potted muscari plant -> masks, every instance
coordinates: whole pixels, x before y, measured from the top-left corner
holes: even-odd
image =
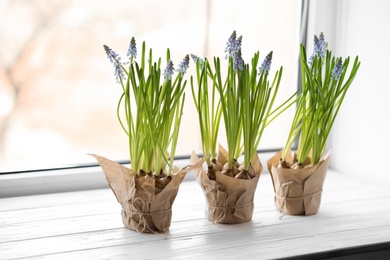
[[[110,61],[114,66],[116,79],[122,88],[123,92],[119,99],[117,110],[117,116],[121,126],[128,137],[131,168],[126,167],[98,155],[92,155],[97,159],[101,166],[108,182],[122,208],[122,221],[127,228],[141,232],[161,233],[167,231],[170,225],[172,212],[171,208],[178,191],[181,182],[191,167],[187,167],[180,170],[173,166],[173,163],[183,109],[184,99],[184,89],[186,82],[183,77],[189,65],[189,58],[188,54],[178,66],[178,75],[173,79],[174,70],[173,63],[170,59],[170,52],[167,48],[167,64],[163,73],[160,69],[161,57],[154,63],[151,48],[146,55],[145,41],[143,44],[140,64],[136,60],[137,50],[134,36],[130,42],[127,54],[129,60],[124,64],[116,52],[104,44],[104,49]]]
[[[277,209],[286,214],[297,215],[312,215],[318,212],[321,200],[322,189],[330,159],[330,150],[326,152],[326,142],[343,100],[358,71],[360,63],[357,55],[348,76],[347,72],[350,62],[350,56],[345,59],[334,57],[327,47],[323,33],[318,36],[314,36],[314,52],[307,61],[305,46],[301,45],[300,52],[300,58],[302,83],[300,97],[297,103],[296,111],[284,149],[268,160],[268,167],[272,177],[275,194],[274,200]],[[296,152],[291,152],[291,148],[298,137],[298,146]]]
[[[199,168],[195,169],[195,176],[203,190],[207,203],[205,210],[207,219],[213,223],[236,224],[251,221],[254,207],[253,198],[262,169],[262,165],[257,154],[257,150],[264,130],[276,117],[291,105],[295,103],[294,95],[275,110],[271,111],[279,87],[282,75],[282,67],[277,71],[271,84],[268,79],[269,70],[271,66],[272,52],[268,54],[258,70],[259,52],[255,53],[250,64],[245,64],[242,58],[241,51],[242,36],[237,37],[235,30],[229,39],[225,50],[228,61],[227,77],[222,81],[220,58],[214,56],[213,67],[207,58],[202,59],[192,54],[192,58],[196,61],[196,81],[191,77],[192,92],[195,105],[198,112],[204,159],[207,165],[207,169]],[[220,145],[217,154],[216,147],[220,122],[223,117],[227,139],[227,150]],[[194,163],[198,161],[197,155],[193,153],[191,159]],[[243,161],[241,165],[237,160],[243,152]]]

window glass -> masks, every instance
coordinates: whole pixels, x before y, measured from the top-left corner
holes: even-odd
[[[166,48],[170,47],[172,60],[177,65],[188,52],[210,58],[214,56],[224,57],[225,43],[234,29],[243,37],[243,56],[247,63],[255,51],[259,50],[262,60],[271,49],[274,53],[271,76],[282,65],[284,70],[280,92],[276,104],[280,103],[293,93],[296,87],[299,41],[300,1],[282,0],[275,1],[259,0],[236,1],[230,0],[210,0],[186,1],[176,0],[156,1],[146,0],[138,1],[100,0],[92,1],[80,0],[66,1],[42,0],[38,1],[20,0],[2,0],[0,7],[0,172],[71,165],[95,162],[87,153],[96,153],[114,160],[128,160],[128,141],[116,118],[116,105],[122,89],[115,82],[114,71],[103,50],[104,43],[125,57],[130,38],[134,36],[140,49],[142,41],[146,41],[148,47],[153,47],[154,56],[165,57]],[[188,82],[186,100],[176,155],[188,155],[194,150],[200,153],[201,149],[197,118]],[[259,149],[282,148],[287,136],[293,112],[287,112],[265,130]],[[194,70],[189,70],[186,76],[188,81]],[[222,145],[225,138],[222,130],[220,137]]]

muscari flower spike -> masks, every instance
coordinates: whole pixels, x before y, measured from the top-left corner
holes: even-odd
[[[172,79],[173,73],[174,75],[174,71],[173,62],[170,60],[169,60],[165,69],[163,73],[164,77],[164,82],[165,82]]]
[[[236,47],[235,45],[236,49],[236,52],[238,52],[238,50],[241,50],[242,40],[242,36],[240,36],[236,41]]]
[[[340,57],[337,61],[337,62],[332,72],[332,79],[336,81],[338,81],[340,78],[342,74],[343,69],[342,68],[342,58]]]
[[[197,55],[192,54],[190,55],[196,65],[197,60],[199,63],[200,68],[202,71],[203,67],[204,60],[197,56]]]
[[[308,62],[309,68],[311,68],[313,64],[315,56],[314,52],[310,57]]]
[[[316,55],[321,56],[319,57],[325,58],[326,50],[326,43],[324,38],[324,34],[321,32],[319,37],[318,38],[315,34],[314,37],[314,50],[313,54]]]
[[[235,71],[239,70],[243,70],[244,64],[244,62],[242,58],[241,48],[242,40],[242,36],[241,36],[237,38],[236,30],[235,32],[234,30],[232,34],[229,38],[225,49],[225,53],[227,53],[224,58],[232,57],[233,59],[233,70]]]
[[[131,39],[127,53],[127,56],[130,60],[131,58],[136,59],[137,53],[137,51],[135,39],[133,36]]]
[[[271,51],[265,58],[261,65],[259,69],[259,75],[263,72],[268,72],[271,68],[272,59],[273,51]]]
[[[242,71],[243,69],[244,61],[243,61],[241,52],[241,48],[240,47],[234,56],[233,59],[233,70],[236,71],[238,70],[236,69],[238,69]]]
[[[314,49],[313,53],[309,59],[308,64],[310,68],[312,67],[315,57],[318,56],[322,57],[324,59],[325,57],[327,48],[326,43],[324,38],[324,34],[321,32],[318,38],[315,34],[314,37]]]
[[[176,71],[180,73],[181,73],[181,77],[183,77],[189,67],[189,56],[188,53],[180,63],[178,66],[179,67]]]
[[[192,54],[190,54],[191,57],[194,63],[196,64],[197,61],[199,61],[200,68],[204,67],[203,66],[203,62],[205,61],[196,55]]]
[[[321,31],[319,38],[319,43],[321,47],[320,49],[320,53],[319,53],[322,58],[325,58],[325,56],[327,48],[326,43],[324,37],[324,35]]]
[[[199,61],[202,65],[203,61],[200,57],[196,56],[198,55],[191,54],[190,55],[194,63],[196,64],[196,63],[199,59]]]
[[[125,80],[125,75],[121,66],[122,65],[121,61],[121,57],[114,51],[111,49],[106,45],[103,46],[109,60],[114,66],[115,73],[114,71],[114,73],[116,80],[117,83],[121,83],[120,82]]]
[[[240,36],[237,40],[237,36],[236,31],[233,31],[232,35],[229,38],[226,45],[225,52],[226,53],[225,58],[232,57],[234,58],[235,55],[241,47],[242,36]]]

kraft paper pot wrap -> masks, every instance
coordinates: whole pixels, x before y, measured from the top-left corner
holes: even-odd
[[[214,223],[227,224],[237,224],[250,221],[252,218],[254,208],[254,204],[253,200],[259,178],[262,170],[262,166],[259,157],[255,156],[251,163],[255,173],[255,177],[249,180],[238,179],[227,176],[220,171],[216,171],[216,180],[210,180],[207,175],[206,171],[201,167],[194,170],[195,176],[203,191],[207,204],[205,207],[205,215],[208,220]],[[218,163],[224,165],[227,161],[227,151],[220,146],[217,158]],[[191,156],[191,163],[197,162],[199,158],[194,152]]]
[[[274,197],[275,205],[278,210],[286,214],[295,215],[312,215],[317,214],[320,206],[323,186],[329,164],[330,156],[330,151],[315,165],[311,167],[299,169],[277,168],[279,162],[283,151],[280,151],[267,161],[267,165],[271,175],[275,194]],[[290,165],[293,161],[293,157],[290,152],[286,160]]]
[[[176,197],[180,184],[187,173],[197,167],[201,167],[203,160],[198,161],[192,166],[187,166],[180,170],[176,168],[170,182],[163,189],[155,188],[155,179],[152,177],[137,177],[132,170],[118,163],[97,155],[91,154],[91,156],[95,157],[99,163],[104,173],[109,185],[122,207],[122,221],[126,228],[140,232],[149,233],[164,233],[169,229],[172,215],[172,205]]]

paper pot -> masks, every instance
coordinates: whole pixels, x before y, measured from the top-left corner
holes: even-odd
[[[214,223],[227,224],[237,224],[250,221],[252,218],[254,208],[254,204],[253,200],[259,178],[262,170],[262,166],[258,156],[255,156],[251,163],[255,173],[255,177],[249,180],[237,179],[227,176],[219,171],[216,172],[216,180],[210,180],[207,175],[206,171],[201,167],[194,170],[196,179],[203,191],[207,204],[205,207],[205,215],[208,220]],[[218,163],[224,165],[227,161],[227,151],[220,146],[217,158]],[[196,162],[200,159],[194,152],[191,157],[191,164]]]
[[[267,165],[271,175],[275,194],[274,197],[275,205],[278,210],[286,214],[295,215],[312,215],[317,214],[320,206],[323,187],[330,159],[330,151],[313,167],[298,169],[277,168],[280,159],[283,151],[280,151],[267,161]],[[292,164],[293,158],[290,152],[286,161]]]
[[[137,177],[132,170],[125,167],[115,162],[100,156],[92,154],[98,161],[104,173],[109,185],[116,197],[122,208],[122,221],[126,228],[140,232],[149,233],[164,233],[169,229],[172,215],[172,205],[176,197],[180,184],[188,171],[194,170],[192,168],[200,167],[203,161],[199,161],[193,166],[188,166],[180,170],[176,169],[170,182],[162,189],[155,188],[155,179],[151,177]]]

